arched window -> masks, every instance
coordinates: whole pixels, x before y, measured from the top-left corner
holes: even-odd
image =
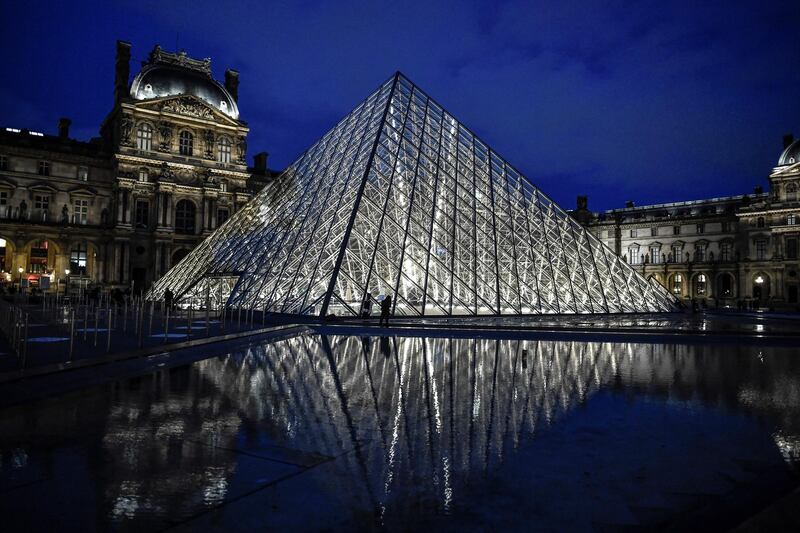
[[[786,186],[786,200],[789,201],[793,201],[797,200],[797,186],[795,183],[791,183]]]
[[[226,137],[220,137],[218,144],[218,161],[224,163],[230,163],[231,159],[231,141]]]
[[[150,151],[152,147],[153,129],[151,125],[147,123],[143,123],[138,126],[137,131],[136,141],[138,150]]]
[[[87,247],[85,243],[79,243],[73,247],[70,253],[70,271],[71,275],[77,275],[82,276],[86,275],[87,263]]]
[[[177,202],[175,213],[175,232],[185,234],[195,234],[195,219],[196,209],[194,204],[189,200],[184,199]]]
[[[706,276],[703,274],[698,274],[695,279],[695,296],[703,296],[706,294],[707,280]]]
[[[179,154],[186,156],[193,156],[193,136],[189,131],[185,131],[185,130],[180,133],[179,138]]]
[[[679,297],[682,293],[682,283],[683,279],[681,274],[675,274],[672,280],[672,292]]]

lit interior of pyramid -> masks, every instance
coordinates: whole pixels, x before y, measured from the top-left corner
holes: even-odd
[[[505,315],[674,311],[675,299],[657,283],[647,281],[582,227],[481,140],[399,72],[352,111],[258,195],[155,284],[148,297],[161,298],[168,287],[178,298],[213,307],[225,306],[276,313],[358,316],[368,306],[375,312],[382,297],[392,295],[395,315]]]

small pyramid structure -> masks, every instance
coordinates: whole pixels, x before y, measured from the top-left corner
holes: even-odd
[[[216,305],[278,313],[358,316],[366,305],[375,310],[384,295],[392,294],[395,315],[498,315],[659,312],[676,310],[676,299],[655,281],[648,282],[418,87],[398,72],[370,95],[247,204],[155,283],[147,297],[161,298],[168,287],[177,298],[200,300]]]

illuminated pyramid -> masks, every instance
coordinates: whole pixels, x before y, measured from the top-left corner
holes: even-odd
[[[276,313],[357,315],[365,299],[393,294],[396,315],[503,315],[555,313],[602,313],[672,311],[676,301],[658,283],[649,283],[582,227],[483,142],[399,72],[352,111],[275,180],[157,282],[147,296],[160,299],[168,286],[177,297]]]

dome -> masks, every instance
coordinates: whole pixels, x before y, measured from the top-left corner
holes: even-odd
[[[181,95],[192,95],[202,100],[215,109],[234,119],[238,120],[239,116],[238,106],[226,89],[212,78],[203,72],[191,69],[165,64],[151,64],[144,67],[140,73],[134,78],[130,91],[131,97],[137,100],[143,100]]]
[[[800,138],[789,145],[783,152],[780,157],[778,162],[778,166],[789,165],[800,162]]]

